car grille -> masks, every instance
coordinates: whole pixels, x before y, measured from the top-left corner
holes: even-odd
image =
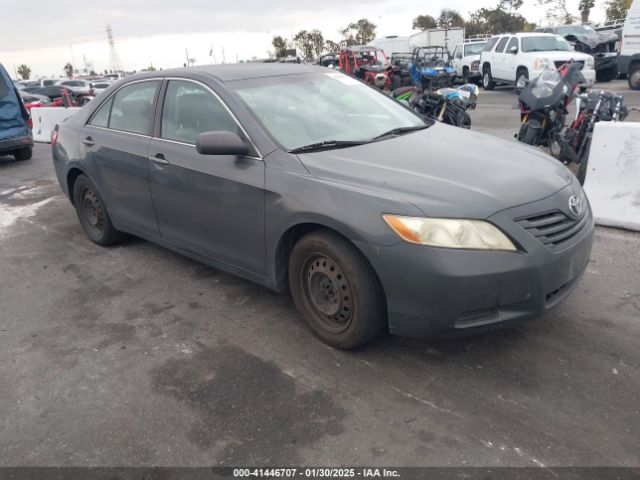
[[[570,245],[575,237],[587,226],[590,215],[588,211],[580,218],[576,219],[569,217],[561,211],[553,211],[524,218],[516,219],[516,223],[534,237],[547,247],[553,250],[561,249]]]
[[[569,62],[567,61],[555,61],[555,67],[558,68],[559,68]],[[576,61],[575,63],[582,65],[584,67],[585,62],[583,61]]]

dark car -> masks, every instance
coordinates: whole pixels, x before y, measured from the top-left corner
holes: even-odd
[[[283,293],[289,289],[299,313],[323,341],[340,349],[364,344],[384,332],[421,338],[450,334],[473,333],[542,315],[568,296],[586,269],[592,245],[593,219],[585,193],[568,169],[546,154],[514,142],[425,121],[389,97],[351,77],[320,67],[271,63],[201,67],[141,74],[120,81],[56,129],[52,138],[54,167],[63,191],[68,195],[89,238],[101,246],[118,242],[128,232]]]
[[[606,82],[615,79],[618,75],[618,54],[617,45],[619,41],[618,35],[611,33],[602,33],[598,32],[589,25],[563,25],[535,29],[538,32],[553,33],[562,36],[573,46],[576,51],[588,54],[593,56],[595,61],[596,79],[601,82]]]
[[[13,155],[16,160],[27,160],[32,157],[33,139],[31,128],[31,119],[29,113],[24,105],[18,92],[3,66],[0,63],[0,155]]]

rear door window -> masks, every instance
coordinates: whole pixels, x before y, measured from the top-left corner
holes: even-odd
[[[94,126],[107,128],[109,125],[109,120],[111,111],[111,107],[113,102],[113,96],[106,102],[100,106],[89,122],[89,124]]]
[[[159,81],[147,81],[133,84],[121,88],[115,95],[113,102],[109,123],[109,128],[126,132],[148,135],[151,127],[152,109],[157,89],[160,83]]]
[[[192,82],[171,80],[168,85],[166,92],[162,115],[161,138],[191,144],[196,144],[197,137],[200,133],[212,131],[226,131],[238,133],[238,126],[223,104],[207,89],[203,86]]]
[[[510,53],[512,48],[515,47],[517,48],[518,46],[518,41],[517,37],[512,37],[511,40],[510,40],[506,50],[507,53]]]
[[[509,40],[509,37],[504,37],[502,38],[501,38],[496,48],[496,53],[503,53],[505,49],[506,45]]]

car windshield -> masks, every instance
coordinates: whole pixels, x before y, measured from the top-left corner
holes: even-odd
[[[531,36],[522,38],[522,52],[535,52],[558,51],[572,51],[572,49],[568,42],[563,38],[559,36],[548,36]]]
[[[480,43],[475,43],[467,45],[464,48],[464,55],[467,56],[480,55],[484,49],[485,45],[486,47],[486,42],[478,42]]]
[[[569,26],[565,26],[557,27],[557,32],[563,36],[572,35],[593,35],[597,33],[592,27],[585,25],[573,25]]]
[[[282,76],[233,81],[227,84],[238,94],[267,130],[284,149],[291,150],[322,142],[366,142],[394,129],[415,128],[429,126],[422,119],[389,97],[353,78],[338,72]]]

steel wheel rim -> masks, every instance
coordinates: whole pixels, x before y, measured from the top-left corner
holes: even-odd
[[[486,71],[483,77],[483,83],[485,87],[489,85],[489,73],[487,72]]]
[[[323,329],[335,334],[344,332],[350,326],[354,312],[353,298],[350,285],[342,270],[334,260],[323,254],[313,254],[303,265],[303,278],[305,294],[310,305],[314,311]]]
[[[517,80],[516,83],[516,88],[521,89],[523,89],[526,85],[526,78],[524,75],[520,75]]]
[[[89,188],[85,188],[82,190],[80,199],[81,201],[81,211],[85,221],[89,228],[98,233],[102,233],[104,226],[104,212],[101,204],[95,192]]]

